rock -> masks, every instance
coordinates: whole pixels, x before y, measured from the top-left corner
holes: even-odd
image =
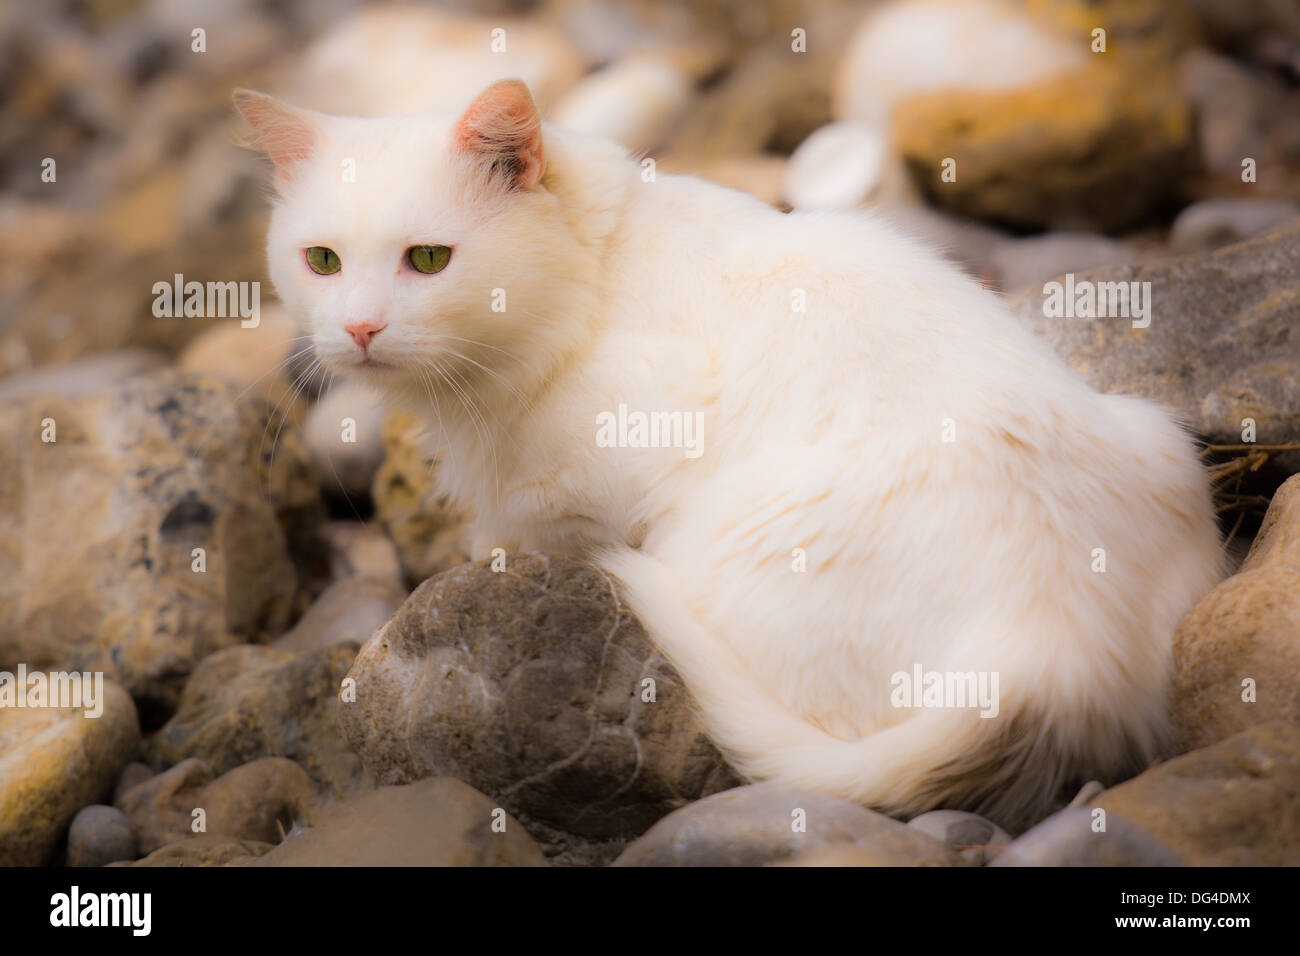
[[[186,188],[178,167],[165,156],[145,160],[139,180],[124,184],[93,182],[79,178],[70,166],[66,148],[50,153],[38,153],[33,168],[39,168],[41,155],[60,158],[58,188],[65,201],[69,190],[90,191],[82,200],[87,208],[58,240],[29,250],[23,241],[31,216],[21,215],[11,225],[0,219],[0,249],[11,257],[11,268],[27,274],[21,285],[0,301],[0,311],[10,319],[0,333],[0,363],[13,370],[68,361],[97,354],[135,348],[174,354],[209,325],[230,321],[214,317],[161,318],[154,315],[154,284],[180,274],[188,280],[263,281],[265,268],[265,210],[183,235],[177,211]],[[176,129],[157,131],[160,146],[175,150]],[[96,257],[81,257],[77,270],[66,267],[84,248],[96,248]],[[134,110],[147,116],[153,104],[133,95]],[[192,124],[197,113],[192,102],[180,105]],[[203,122],[211,123],[211,113],[198,112]],[[87,150],[88,155],[101,156],[103,151]]]
[[[834,116],[878,126],[887,125],[898,104],[920,94],[960,91],[1000,91],[1031,88],[1086,64],[1086,46],[1060,33],[1014,6],[981,0],[904,0],[880,6],[861,20],[849,39],[835,81]]]
[[[225,123],[213,123],[201,133],[185,163],[177,213],[184,229],[192,233],[208,229],[214,225],[248,220],[259,221],[266,215],[265,200],[261,187],[264,178],[261,158],[252,151],[240,148],[235,135],[235,116],[227,116]],[[273,303],[262,303],[262,317],[265,322],[268,309]]]
[[[898,866],[962,866],[960,855],[936,839],[884,815],[840,799],[769,783],[743,786],[699,800],[665,817],[626,849],[614,866],[752,866],[778,862],[815,848],[851,846],[857,850],[853,865]]]
[[[1174,635],[1171,721],[1179,751],[1193,750],[1219,742],[1249,728],[1275,720],[1286,721],[1300,733],[1300,475],[1295,475],[1277,490],[1250,552],[1238,573],[1218,585],[1180,623]]]
[[[154,776],[154,771],[146,764],[136,761],[131,761],[123,769],[114,788],[112,804],[120,809],[121,798],[130,790]]]
[[[966,860],[975,865],[983,865],[995,858],[1012,842],[1012,837],[1006,831],[989,821],[973,813],[951,810],[935,810],[920,815],[910,820],[907,825],[940,841],[956,850]]]
[[[551,117],[551,121],[562,128],[617,142],[633,153],[646,153],[665,144],[694,99],[694,81],[689,72],[664,55],[636,55],[621,59],[586,77],[566,93]]]
[[[387,456],[375,475],[372,492],[378,521],[395,545],[407,582],[413,586],[442,571],[465,562],[469,558],[463,517],[452,511],[446,498],[437,494],[434,477],[439,460],[423,450],[425,426],[409,413],[391,413],[381,434]]]
[[[1183,210],[1172,223],[1169,240],[1171,248],[1177,252],[1207,251],[1273,231],[1300,217],[1300,203],[1282,200],[1214,199],[1194,203]],[[1063,269],[1054,274],[1071,270]]]
[[[79,867],[97,867],[120,861],[134,861],[138,855],[129,819],[119,810],[110,806],[95,804],[81,808],[73,819],[69,831],[65,859],[68,865]]]
[[[1287,37],[1300,44],[1300,10],[1293,5],[1272,0],[1235,0],[1230,4],[1224,4],[1216,0],[1188,0],[1187,7],[1200,21],[1209,37],[1218,44],[1244,50],[1252,49],[1254,39],[1278,35]]]
[[[776,867],[813,867],[817,868],[872,867],[880,865],[876,854],[872,851],[851,843],[835,843],[815,846],[797,853],[790,857],[767,864]]]
[[[49,863],[77,811],[108,796],[141,737],[137,715],[129,695],[118,685],[105,681],[102,686],[102,714],[89,718],[81,708],[27,707],[0,707],[0,866],[37,866]]]
[[[903,164],[928,200],[949,213],[1018,229],[1116,230],[1161,212],[1178,191],[1182,173],[1194,159],[1192,108],[1167,63],[1195,39],[1194,23],[1162,0],[1063,0],[1051,3],[986,0],[900,0],[879,6],[853,30],[835,81],[834,117],[889,130],[890,151],[881,192],[893,192],[894,167]],[[1109,45],[1105,53],[1091,53],[1092,29],[1104,23]]]
[[[336,498],[349,499],[368,495],[377,470],[386,457],[382,434],[387,413],[380,397],[365,385],[344,382],[331,388],[311,407],[303,426],[303,436],[315,464],[318,481],[326,494]]]
[[[141,349],[126,349],[56,364],[0,379],[0,399],[8,400],[31,395],[57,395],[70,398],[84,396],[120,384],[133,377],[159,369],[166,360],[159,353]]]
[[[227,319],[207,329],[191,340],[176,360],[179,367],[189,371],[219,376],[240,386],[246,394],[257,395],[275,407],[286,420],[297,423],[302,419],[306,404],[295,390],[303,381],[292,377],[290,355],[301,346],[294,321],[278,303],[265,303],[260,308],[259,324],[255,327],[244,328],[238,319]]]
[[[595,567],[564,558],[529,553],[508,555],[504,573],[492,572],[490,561],[463,565],[425,582],[361,650],[349,675],[356,680],[356,702],[343,705],[341,720],[348,741],[381,783],[401,783],[440,773],[459,778],[497,799],[555,853],[569,852],[580,841],[613,841],[596,855],[617,852],[617,841],[637,835],[673,809],[738,782],[706,737],[681,679],[654,649],[637,621],[620,603],[611,581]]]
[[[262,866],[545,866],[544,856],[520,823],[503,812],[493,801],[458,780],[438,776],[402,786],[385,786],[323,808],[301,831],[250,864]]]
[[[0,201],[0,259],[0,296],[15,302],[31,291],[38,281],[33,268],[50,267],[68,246],[77,240],[80,231],[77,217],[69,211],[43,201],[24,201],[9,196]],[[27,363],[10,363],[13,369],[22,368]],[[67,331],[55,328],[55,334]]]
[[[1093,829],[1101,823],[1092,810],[1080,808],[1063,810],[1049,817],[1017,839],[989,865],[997,867],[1020,867],[1069,866],[1078,867],[1109,866],[1160,867],[1185,865],[1178,855],[1145,830],[1124,817],[1107,812],[1104,831]]]
[[[132,865],[139,867],[194,867],[234,865],[265,854],[273,848],[272,844],[248,840],[237,840],[221,836],[206,834],[164,845]]]
[[[231,0],[223,7],[220,23],[220,43],[208,43],[204,56],[177,56],[166,61],[179,72],[197,74],[200,78],[221,77],[249,68],[282,48],[282,26],[289,18],[290,3],[278,8],[279,16],[255,0]],[[193,24],[202,20],[203,5],[191,0],[156,0],[147,4],[127,26],[132,41],[138,45],[133,52],[136,57],[148,56],[141,46],[163,44],[177,36],[188,36]]]
[[[864,203],[880,181],[887,154],[887,137],[881,128],[854,121],[839,121],[819,128],[800,144],[791,156],[785,172],[784,196],[793,209],[853,209]]]
[[[375,4],[340,19],[296,59],[284,94],[294,104],[338,115],[379,116],[464,108],[496,79],[519,78],[525,82],[544,113],[583,73],[582,61],[561,31],[547,24],[509,17],[474,17],[426,7],[396,4]]]
[[[109,0],[71,9],[28,10],[19,22],[6,16],[0,26],[6,61],[19,79],[6,81],[6,115],[0,125],[0,154],[7,156],[5,190],[17,187],[25,194],[43,193],[45,202],[65,200],[82,215],[88,206],[147,175],[150,166],[175,162],[191,149],[195,132],[219,126],[220,107],[237,75],[247,76],[274,62],[279,52],[298,45],[298,37],[286,35],[298,4],[286,4],[272,13],[254,0],[239,0],[224,7],[219,25],[207,20],[200,4],[185,0],[122,4]],[[23,173],[31,156],[59,157],[57,185]],[[191,54],[190,31],[199,22],[208,25],[210,42],[201,56]],[[181,93],[191,108],[179,115],[166,106]],[[319,5],[313,10],[317,18],[329,18]]]
[[[1099,781],[1093,780],[1084,784],[1076,795],[1067,806],[1067,809],[1072,809],[1090,806],[1094,798],[1105,790],[1105,785]]]
[[[1300,287],[1294,280],[1300,265],[1300,224],[1206,255],[1186,256],[1144,264],[1094,270],[1074,276],[1074,289],[1084,288],[1078,283],[1151,282],[1149,328],[1133,328],[1130,318],[1045,318],[1046,293],[1040,288],[1009,299],[1007,303],[1075,369],[1102,393],[1132,393],[1161,403],[1202,438],[1216,445],[1240,445],[1247,417],[1255,420],[1258,445],[1292,442],[1300,435],[1300,336],[1286,334],[1300,316]],[[1287,474],[1300,469],[1300,454],[1278,455],[1274,460]]]
[[[1292,91],[1274,75],[1205,49],[1187,50],[1178,63],[1181,84],[1196,108],[1199,150],[1206,172],[1227,187],[1242,191],[1242,161],[1248,157],[1256,161],[1256,181],[1244,187],[1257,196],[1281,196],[1300,187],[1293,170],[1300,159],[1300,92]]]
[[[299,763],[315,782],[334,795],[350,792],[361,784],[361,762],[350,752],[338,729],[338,693],[355,653],[349,646],[337,646],[298,654],[242,644],[212,654],[197,667],[187,683],[177,711],[149,742],[147,753],[150,764],[159,769],[179,763],[187,757],[201,758],[219,775],[262,757],[285,757]]]
[[[353,575],[332,584],[320,595],[294,627],[270,646],[278,650],[295,652],[322,649],[338,644],[362,645],[380,627],[390,619],[407,597],[407,590],[388,580]]]
[[[988,254],[988,265],[997,276],[1002,289],[1012,292],[1033,288],[1039,291],[1045,282],[1068,272],[1080,272],[1101,266],[1128,265],[1138,258],[1131,244],[1090,233],[1049,233],[1025,238],[1011,238],[999,241]]]
[[[1094,800],[1093,806],[1106,809],[1110,821],[1119,816],[1147,831],[1177,854],[1185,864],[1194,866],[1295,865],[1300,859],[1300,814],[1296,814],[1296,795],[1300,790],[1300,737],[1295,726],[1278,722],[1252,728],[1221,742],[1169,760],[1124,783],[1110,789]]]
[[[237,387],[220,380],[167,372],[132,380],[117,388],[84,398],[32,397],[9,404],[0,416],[0,542],[0,668],[23,660],[28,666],[103,672],[124,685],[139,701],[146,724],[173,708],[187,675],[197,661],[223,646],[282,634],[296,606],[298,579],[293,556],[319,517],[319,498],[303,452],[288,429],[281,433],[274,457],[266,434],[279,426],[262,402],[240,399]]]
[[[309,775],[295,762],[281,757],[265,757],[235,768],[214,780],[199,792],[197,806],[206,810],[208,833],[221,833],[262,842],[277,843],[303,821],[318,798],[317,787]]]
[[[395,586],[404,587],[404,578],[396,548],[391,540],[376,523],[351,521],[332,521],[323,525],[319,532],[326,548],[329,562],[329,581],[336,582],[355,576],[391,582]]]
[[[119,810],[131,821],[136,842],[141,854],[146,856],[164,844],[193,836],[191,811],[200,804],[185,797],[193,797],[216,777],[212,767],[205,761],[189,758],[137,785],[123,795],[118,805]],[[213,835],[231,836],[223,831],[212,830]]]
[[[725,0],[702,0],[689,4],[666,4],[653,0],[547,0],[535,8],[536,15],[562,29],[590,63],[606,63],[649,46],[699,46],[712,59],[705,59],[714,72],[722,68],[734,48],[761,38],[768,25],[788,13],[790,0],[760,0],[740,10]]]
[[[1147,65],[1128,67],[1115,63],[1090,63],[1074,73],[1011,92],[959,90],[913,96],[901,103],[895,113],[893,139],[916,185],[932,203],[951,213],[1014,228],[1113,231],[1141,224],[1175,201],[1181,178],[1191,167],[1194,155],[1193,112],[1179,85]]]
[[[129,817],[141,851],[147,854],[166,844],[204,833],[210,836],[277,844],[306,814],[317,796],[315,785],[302,768],[289,759],[270,757],[256,760],[216,777],[210,764],[194,758],[186,759],[130,791],[123,799],[122,809]],[[195,830],[201,820],[204,830]]]
[[[692,108],[672,142],[668,155],[680,164],[695,165],[731,156],[750,156],[764,152],[788,155],[813,132],[831,121],[831,90],[834,68],[848,33],[847,27],[861,15],[854,5],[828,5],[799,11],[797,25],[805,30],[810,53],[793,52],[790,28],[764,31],[764,42],[749,49],[723,79],[706,90]]]

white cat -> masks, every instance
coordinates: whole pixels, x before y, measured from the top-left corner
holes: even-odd
[[[615,146],[544,127],[522,82],[500,81],[460,115],[349,119],[300,111],[248,90],[235,94],[257,146],[272,156],[278,193],[267,243],[273,282],[328,368],[355,374],[421,414],[445,444],[439,478],[451,498],[475,517],[475,556],[498,547],[584,554],[620,580],[630,605],[696,697],[713,739],[747,778],[772,778],[906,816],[937,806],[968,808],[1015,827],[1031,821],[1080,780],[1123,778],[1162,752],[1172,629],[1223,572],[1208,483],[1188,436],[1151,403],[1093,392],[1015,320],[999,299],[919,244],[861,213],[779,213],[750,196],[689,177],[656,175]],[[995,717],[953,697],[907,700],[915,673],[993,678],[999,691]]]

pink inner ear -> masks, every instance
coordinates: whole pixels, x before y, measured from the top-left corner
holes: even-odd
[[[238,109],[253,129],[253,144],[269,156],[282,176],[288,179],[292,167],[310,156],[318,141],[318,132],[308,117],[269,96],[246,90],[236,92],[235,102]]]
[[[482,158],[503,172],[512,185],[527,188],[535,184],[541,177],[543,167],[541,121],[535,104],[525,84],[518,80],[502,80],[493,84],[472,103],[457,125],[454,136],[457,149]]]

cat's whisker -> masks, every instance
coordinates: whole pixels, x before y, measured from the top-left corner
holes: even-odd
[[[288,408],[292,407],[302,393],[311,377],[318,370],[324,367],[320,359],[316,357],[307,369],[295,376],[291,391],[288,395]],[[273,440],[269,461],[273,463],[278,447],[278,440],[288,418],[287,412],[280,412],[280,403],[284,401],[284,394],[274,405],[279,421]],[[259,458],[265,441],[265,430],[264,430],[261,449],[259,447]]]
[[[435,339],[445,339],[462,342],[473,346],[490,350],[515,360],[522,365],[526,364],[524,360],[507,349],[489,344],[475,339],[454,335],[444,332],[438,332]]]
[[[491,460],[495,493],[498,499],[500,492],[499,469],[495,446],[491,441],[490,428],[476,407],[472,399],[458,383],[450,377],[454,370],[449,368],[444,369],[440,364],[435,363],[434,368],[442,379],[453,391],[466,410],[482,450],[488,454]]]
[[[436,397],[438,390],[431,376],[427,380],[430,396],[430,400],[433,405],[438,422],[439,428],[443,436],[443,444],[447,452],[451,469],[454,474],[458,473],[455,451],[456,444],[447,428],[441,413],[441,409]],[[439,379],[445,379],[441,369],[436,362],[428,369],[433,375],[437,375]]]
[[[457,390],[462,397],[466,409],[472,417],[482,446],[489,454],[492,460],[494,479],[499,497],[499,471],[497,458],[496,445],[492,440],[493,434],[501,429],[493,429],[483,414],[484,410],[475,400],[476,395],[463,373],[449,365],[446,370],[449,375],[455,375],[460,384]]]
[[[236,395],[235,402],[240,401],[252,390],[268,377],[281,371],[286,371],[292,362],[310,353],[310,345],[302,348],[288,352],[285,356],[247,385]],[[290,340],[290,342],[313,338],[309,335],[303,335]]]
[[[447,349],[451,354],[461,360],[469,363],[480,369],[487,374],[492,376],[501,381],[508,392],[518,400],[523,411],[530,411],[532,407],[531,400],[516,386],[507,378],[499,372],[454,349]]]
[[[441,411],[435,397],[435,389],[426,369],[417,368],[417,373],[424,387],[429,403],[433,408],[441,435],[439,456],[444,450],[450,460],[451,467],[455,470],[455,460],[454,449],[441,416]]]
[[[266,378],[284,369],[293,361],[308,352],[309,348],[302,348],[288,353],[271,367],[241,389],[234,397],[231,405],[236,405],[241,401]],[[313,338],[309,335],[293,337],[290,342]],[[274,411],[278,413],[278,404],[273,402],[268,397],[267,402],[271,405]],[[265,433],[264,429],[263,442]]]
[[[259,460],[265,447],[265,438],[272,421],[282,416],[281,406],[293,384],[292,380],[277,398],[267,397],[267,402],[270,406],[272,414],[268,416],[266,425],[264,427],[258,452]],[[305,354],[300,352],[288,355],[277,364],[277,368],[285,365],[299,354]],[[257,384],[256,380],[238,394],[237,400],[241,399]],[[270,374],[274,369],[263,374]]]

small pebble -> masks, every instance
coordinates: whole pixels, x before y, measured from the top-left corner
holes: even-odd
[[[110,806],[97,804],[84,807],[76,815],[70,825],[66,858],[67,865],[79,867],[97,867],[120,861],[132,861],[137,858],[136,843],[128,818],[122,811]]]
[[[984,865],[993,859],[1014,841],[1011,835],[995,824],[974,813],[952,810],[936,810],[919,815],[906,824],[945,843],[960,852],[963,858],[975,865]]]

